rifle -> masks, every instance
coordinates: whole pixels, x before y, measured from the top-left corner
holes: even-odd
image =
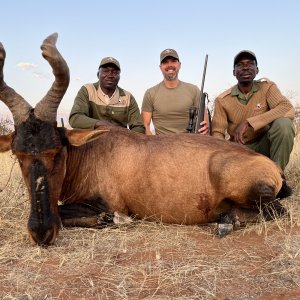
[[[200,92],[199,107],[191,106],[189,110],[189,123],[187,129],[188,133],[198,133],[199,128],[201,127],[200,123],[204,120],[205,105],[207,94],[203,92],[205,79],[207,64],[208,59],[208,55],[206,54],[202,79],[201,89]]]

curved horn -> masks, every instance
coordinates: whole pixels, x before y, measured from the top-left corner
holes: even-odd
[[[6,54],[5,50],[1,42],[0,43],[0,99],[4,102],[11,112],[12,113],[15,125],[16,126],[25,121],[29,116],[30,111],[32,108],[19,94],[15,92],[15,90],[6,85],[4,81],[3,68],[5,60]]]
[[[56,42],[58,37],[58,33],[53,33],[44,40],[41,46],[42,56],[48,61],[52,68],[55,80],[50,89],[46,95],[35,107],[34,115],[38,118],[44,121],[56,121],[57,109],[68,87],[70,78],[68,65],[59,52],[56,47]]]

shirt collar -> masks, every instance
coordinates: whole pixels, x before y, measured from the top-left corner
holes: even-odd
[[[112,99],[115,95],[117,90],[117,86],[116,88],[111,97],[110,97],[106,94],[105,94],[101,88],[100,83],[99,85],[99,89],[100,93],[104,96],[102,97],[109,97],[107,98]]]
[[[124,90],[118,86],[117,85],[116,89],[113,94],[111,98],[114,96],[117,91],[119,91],[119,95],[121,96],[125,96],[126,95]],[[107,96],[102,90],[100,86],[100,83],[98,83],[98,89],[97,87],[98,92],[100,92],[103,96]]]
[[[238,96],[242,94],[242,93],[239,89],[237,84],[234,86],[233,87],[231,93],[232,96]],[[256,82],[258,81],[253,81],[253,84],[251,90],[250,89],[249,94],[252,93],[257,92],[259,89],[260,88],[258,83]]]

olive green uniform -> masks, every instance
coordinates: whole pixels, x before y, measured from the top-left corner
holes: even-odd
[[[119,87],[117,87],[115,92],[110,99],[103,93],[98,83],[88,84],[81,87],[75,99],[69,118],[69,123],[73,128],[88,129],[94,129],[96,123],[100,120],[104,120],[123,127],[127,127],[131,130],[144,133],[145,129],[142,120],[138,106],[134,97],[130,93]]]

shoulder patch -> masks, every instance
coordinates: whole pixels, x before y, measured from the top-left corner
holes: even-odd
[[[229,89],[220,94],[217,98],[223,98],[231,93],[232,89],[232,88]]]
[[[97,97],[97,91],[94,85],[95,84],[85,84],[84,86],[87,90],[89,97],[89,101],[91,101],[91,99],[96,99]]]
[[[97,91],[96,90],[93,84],[92,83],[90,84],[84,84],[84,87],[88,90],[89,94],[91,92]]]
[[[125,90],[123,90],[126,96],[130,98],[132,95],[131,93]]]
[[[256,81],[261,82],[265,82],[269,83],[273,82],[269,79],[265,77],[259,79]]]

